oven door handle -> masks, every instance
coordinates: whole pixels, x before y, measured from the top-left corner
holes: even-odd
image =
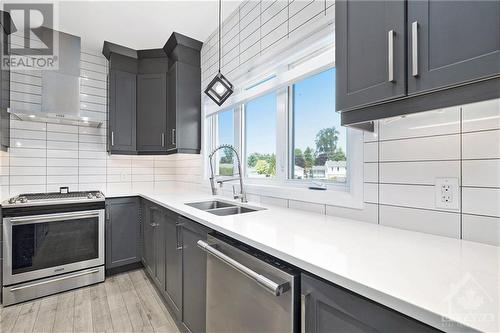
[[[52,222],[64,220],[68,220],[90,218],[99,217],[100,211],[95,211],[93,212],[87,212],[83,213],[79,212],[66,213],[43,215],[37,216],[19,217],[11,218],[10,221],[12,224],[29,223],[35,223]]]

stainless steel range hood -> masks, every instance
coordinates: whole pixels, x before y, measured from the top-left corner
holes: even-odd
[[[80,115],[80,59],[81,41],[80,37],[57,31],[47,29],[48,34],[53,32],[56,34],[54,40],[58,42],[58,70],[41,70],[41,106],[40,111],[26,110],[14,108],[10,108],[9,112],[22,120],[53,123],[57,123],[79,125],[98,127],[102,124],[102,120],[94,120]]]

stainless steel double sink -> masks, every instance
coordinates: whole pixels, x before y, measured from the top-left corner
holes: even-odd
[[[214,200],[210,201],[204,201],[200,202],[186,203],[188,206],[202,210],[218,216],[224,216],[240,214],[252,212],[264,209],[262,208],[251,208],[246,206],[242,206],[222,201]]]

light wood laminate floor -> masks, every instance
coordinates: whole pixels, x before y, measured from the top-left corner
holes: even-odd
[[[156,332],[179,333],[178,329],[153,286],[142,269],[107,277],[105,282],[95,285],[74,290],[7,307],[0,307],[0,332],[4,333],[11,332],[115,332]]]

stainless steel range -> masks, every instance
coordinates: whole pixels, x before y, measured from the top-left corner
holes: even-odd
[[[105,199],[103,194],[98,191],[51,193],[23,194],[10,199],[2,204],[3,228],[3,306],[8,305],[51,294],[99,282],[104,281],[104,257]]]

